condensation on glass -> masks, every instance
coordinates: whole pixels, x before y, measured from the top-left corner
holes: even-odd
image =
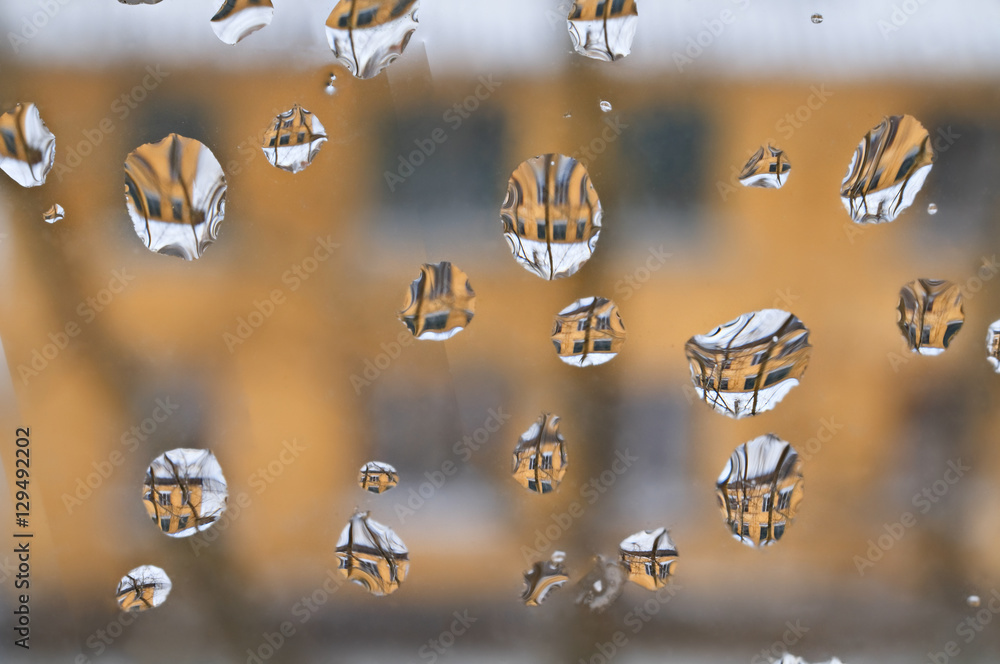
[[[54,163],[56,146],[55,137],[48,129],[42,119],[36,105],[32,103],[19,103],[0,117],[0,134],[3,140],[0,150],[0,169],[23,187],[35,187],[43,184]]]
[[[791,164],[784,152],[781,149],[768,145],[759,148],[748,160],[738,177],[739,182],[745,187],[758,188],[780,189],[786,182],[791,170]]]
[[[336,556],[339,562],[338,571],[348,580],[362,587],[373,596],[384,596],[395,592],[406,578],[409,567],[409,555],[405,545],[392,529],[370,518],[368,512],[356,512],[342,531],[336,546]]]
[[[280,114],[273,119],[263,136],[262,149],[269,163],[277,168],[293,173],[298,173],[310,165],[327,139],[324,126],[314,114],[295,103],[291,109]]]
[[[270,24],[273,18],[274,9],[271,0],[225,0],[211,20],[212,29],[222,42],[233,45]]]
[[[127,208],[136,232],[147,248],[154,252],[192,260],[201,257],[207,247],[217,239],[219,227],[225,215],[226,182],[221,165],[209,149],[201,142],[172,133],[158,142],[141,145],[128,155],[125,162],[125,187]]]
[[[144,565],[133,569],[123,576],[116,589],[116,599],[121,610],[135,612],[143,611],[160,606],[167,598],[173,585],[163,569],[150,565]]]
[[[799,381],[806,369],[811,352],[808,329],[795,315],[778,309],[767,309],[744,314],[704,335],[692,336],[685,345],[693,386],[698,397],[713,407],[716,411],[737,419],[773,409]]]
[[[376,76],[402,54],[418,24],[417,12],[420,0],[340,0],[329,15],[326,26],[327,41],[337,60],[357,78],[368,79]]]
[[[521,436],[513,455],[513,477],[521,485],[531,491],[544,494],[557,490],[567,472],[568,460],[564,439],[559,430],[560,420],[559,416],[544,412]]]
[[[147,470],[143,488],[143,502],[148,515],[161,531],[171,537],[187,537],[207,529],[220,519],[226,509],[228,497],[227,485],[220,466],[214,455],[209,450],[201,449],[178,448],[164,453],[154,459]]]
[[[619,561],[606,559],[602,556],[598,555],[590,572],[581,579],[577,586],[578,592],[576,603],[584,606],[596,613],[601,613],[615,602],[623,592],[626,579],[625,569]]]
[[[587,57],[603,61],[613,61],[621,59],[629,55],[638,25],[638,13],[635,0],[577,0],[569,10],[568,27],[573,46],[576,52]]]
[[[525,587],[521,596],[526,606],[535,607],[541,605],[551,592],[563,586],[568,582],[569,578],[565,564],[565,554],[561,551],[555,551],[549,560],[535,562],[530,569],[524,572]]]
[[[947,280],[927,279],[920,278],[904,285],[900,291],[898,307],[898,325],[904,336],[911,351],[922,355],[933,356],[943,353],[964,324],[963,298],[959,286]]]
[[[624,344],[626,336],[624,325],[616,305],[613,301],[600,297],[587,297],[576,301],[559,312],[555,319],[551,339],[559,358],[565,363],[573,366],[586,367],[606,363],[617,356]]]
[[[661,527],[653,530],[646,530],[630,535],[619,544],[619,560],[625,571],[627,579],[648,590],[655,590],[667,586],[671,576],[675,573],[678,554],[666,528]]]
[[[475,294],[465,273],[447,261],[435,264],[424,264],[418,277],[411,283],[403,309],[398,313],[398,317],[414,336],[422,340],[447,340],[463,330],[473,319],[475,307]]]
[[[511,175],[501,213],[504,236],[516,260],[527,270],[547,280],[568,277],[576,273],[593,254],[600,234],[603,212],[601,204],[586,167],[574,158],[557,154],[545,154],[528,159],[517,167]]]
[[[359,484],[362,489],[371,493],[380,494],[385,492],[397,486],[399,480],[399,476],[396,468],[386,462],[370,461],[363,465],[359,472]]]

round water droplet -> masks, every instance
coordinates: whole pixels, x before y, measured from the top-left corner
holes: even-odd
[[[936,204],[932,203],[930,203],[927,208],[927,213],[930,215],[934,215],[937,213],[938,209]]]
[[[966,600],[968,606],[974,608],[978,608],[981,604],[981,598],[977,595],[969,595]]]
[[[657,590],[666,586],[675,571],[678,553],[666,529],[661,527],[654,530],[645,530],[628,537],[619,544],[620,563],[625,568],[627,579],[649,590]]]
[[[962,292],[959,286],[947,280],[925,279],[918,279],[903,286],[900,291],[897,324],[907,341],[910,351],[929,356],[939,355],[945,351],[954,337],[960,330],[964,322],[964,313]]]
[[[574,49],[579,54],[602,61],[614,61],[626,57],[630,52],[638,24],[638,13],[635,0],[624,0],[620,2],[585,3],[581,2],[572,3],[568,17],[568,28]]]
[[[326,25],[327,41],[337,60],[355,76],[362,79],[368,79],[377,75],[401,55],[418,25],[417,12],[420,0],[368,0],[362,3],[351,0],[340,0],[329,15]]]
[[[566,473],[568,464],[568,460],[563,437],[559,431],[560,417],[544,412],[521,436],[514,452],[513,469],[513,477],[520,484],[531,491],[544,494],[557,490]]]
[[[55,137],[48,129],[42,120],[37,107],[33,103],[19,104],[14,108],[0,116],[0,131],[5,139],[0,144],[0,169],[23,187],[35,187],[43,184],[54,163],[55,151]]]
[[[475,294],[465,273],[447,261],[436,264],[426,264],[422,266],[420,275],[411,283],[403,309],[397,316],[415,337],[424,340],[447,340],[463,330],[473,320],[475,305]]]
[[[565,564],[565,552],[555,551],[548,561],[539,561],[534,563],[530,569],[524,572],[525,587],[521,597],[526,606],[533,607],[539,606],[547,597],[549,593],[563,586],[568,582],[569,578]]]
[[[311,112],[296,104],[290,110],[280,114],[272,120],[271,124],[264,134],[262,149],[269,162],[276,167],[294,174],[303,170],[311,164],[327,139],[323,125]]]
[[[202,256],[205,249],[217,239],[218,229],[225,215],[226,182],[221,166],[210,150],[199,141],[171,133],[161,141],[142,145],[129,154],[125,162],[126,204],[136,232],[150,251],[193,260]]]
[[[391,465],[383,462],[373,461],[369,461],[360,469],[359,478],[359,484],[362,489],[373,493],[380,494],[393,488],[398,484],[399,480],[398,471]]]
[[[339,560],[339,572],[349,580],[363,587],[372,595],[383,596],[395,592],[406,578],[409,567],[408,550],[403,542],[392,529],[369,518],[368,512],[356,512],[342,532],[337,543],[336,556]]]
[[[565,363],[575,366],[586,367],[603,364],[615,358],[620,351],[625,341],[625,328],[614,301],[599,297],[588,297],[576,301],[559,312],[555,320],[551,339],[561,360]]]
[[[602,112],[608,113],[613,110],[612,104],[608,101],[604,100],[601,100],[599,105]]]
[[[150,518],[162,532],[172,537],[187,537],[211,527],[225,513],[228,496],[227,484],[217,460],[209,450],[178,448],[161,454],[153,460],[147,471],[143,488],[143,503]]]
[[[162,568],[150,565],[145,565],[136,568],[127,573],[119,582],[116,592],[116,598],[121,610],[129,612],[138,612],[157,607],[165,601],[171,590],[172,584],[169,578]]]
[[[823,22],[824,18],[821,14],[817,13],[811,16],[811,21],[815,24],[819,24]]]
[[[43,215],[43,219],[46,223],[53,224],[63,220],[64,219],[65,211],[63,207],[57,203],[51,206]]]
[[[264,0],[238,1],[226,0],[211,20],[211,26],[218,38],[227,44],[234,45],[253,33],[265,27],[271,23],[274,11],[271,0]]]

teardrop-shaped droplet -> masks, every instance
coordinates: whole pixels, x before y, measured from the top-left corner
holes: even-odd
[[[961,289],[955,284],[947,280],[925,279],[918,279],[901,287],[898,308],[898,325],[907,341],[909,348],[912,352],[930,356],[939,355],[945,351],[964,323],[963,299]]]
[[[0,116],[0,136],[4,139],[0,143],[0,169],[23,187],[35,187],[43,184],[54,163],[55,153],[55,137],[48,129],[42,120],[37,107],[32,103],[18,104],[14,108]]]
[[[559,430],[560,417],[544,412],[522,435],[514,452],[513,471],[514,479],[525,488],[538,493],[548,493],[557,489],[566,473],[568,464],[568,458],[563,437]]]
[[[627,579],[646,589],[655,590],[666,586],[675,571],[678,553],[666,529],[661,527],[653,530],[645,530],[628,537],[619,544],[620,563],[625,567]]]
[[[420,275],[411,283],[403,309],[397,316],[416,338],[424,340],[447,340],[463,330],[473,319],[475,308],[475,294],[465,273],[447,261],[436,264],[426,264],[421,267]]]
[[[397,486],[399,479],[398,473],[394,467],[387,463],[375,461],[369,461],[360,469],[359,476],[359,484],[363,490],[377,494],[383,493]]]
[[[759,149],[748,161],[737,179],[744,187],[779,189],[784,185],[790,173],[791,165],[785,153],[780,149],[768,145]]]
[[[276,167],[294,174],[303,170],[311,164],[327,139],[323,125],[311,112],[296,104],[293,108],[275,117],[263,136],[263,151],[269,162]]]
[[[574,2],[569,10],[568,27],[573,46],[576,52],[587,57],[604,61],[614,61],[626,57],[630,52],[638,24],[638,13],[635,0],[617,0],[613,2]]]
[[[368,79],[377,75],[402,54],[418,24],[417,19],[418,0],[340,0],[329,16],[326,25],[327,40],[337,60],[355,76],[362,79]]]
[[[558,313],[554,323],[551,339],[562,362],[575,366],[586,367],[603,364],[615,358],[625,343],[625,328],[616,304],[611,300],[600,297],[588,297],[576,301]]]
[[[347,579],[363,587],[373,596],[384,596],[395,592],[406,578],[409,567],[408,549],[392,529],[371,519],[367,512],[356,512],[342,532],[337,542],[336,555],[339,561],[339,572]]]
[[[65,214],[65,210],[60,204],[56,203],[49,208],[43,215],[43,219],[46,223],[53,224],[63,220]]]
[[[199,449],[177,448],[160,455],[153,460],[147,471],[143,488],[143,502],[149,517],[162,532],[172,537],[187,537],[207,529],[220,519],[226,509],[228,497],[228,488],[219,463],[209,450]]]
[[[131,612],[143,611],[160,606],[167,599],[172,587],[172,583],[163,569],[150,565],[144,565],[133,569],[121,579],[116,590],[116,599],[122,611]]]
[[[233,45],[239,42],[251,34],[265,27],[271,23],[274,11],[271,0],[225,0],[211,21],[212,29],[221,41]]]

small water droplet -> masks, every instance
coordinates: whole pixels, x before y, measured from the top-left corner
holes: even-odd
[[[568,112],[563,115],[564,120],[565,119],[569,119],[572,118],[572,114]]]
[[[887,117],[863,138],[853,155],[841,187],[841,200],[854,222],[860,224],[874,224],[891,222],[912,204],[932,167],[934,153],[929,134],[919,121],[908,115]]]
[[[139,612],[160,606],[167,599],[172,587],[172,583],[163,569],[150,565],[144,565],[133,569],[121,579],[116,590],[116,599],[122,611],[131,612]]]
[[[365,3],[354,0],[340,0],[329,15],[326,25],[326,32],[328,43],[338,61],[356,77],[366,79],[376,76],[402,54],[418,24],[417,13],[420,0],[369,0]]]
[[[211,20],[211,27],[220,40],[227,44],[234,45],[253,33],[265,27],[271,23],[274,11],[271,0],[226,0]]]
[[[530,570],[524,572],[525,588],[521,597],[526,606],[533,607],[539,606],[547,597],[549,593],[561,587],[567,583],[569,578],[564,562],[565,558],[564,552],[556,551],[548,561],[535,562]]]
[[[363,587],[373,596],[384,596],[395,592],[406,578],[409,568],[408,550],[403,542],[392,529],[369,518],[368,512],[355,512],[343,530],[337,542],[336,555],[339,560],[339,572],[347,579]]]
[[[824,18],[821,14],[817,13],[811,16],[811,21],[815,24],[819,24],[823,22]]]
[[[615,303],[611,300],[600,297],[588,297],[576,301],[559,312],[555,320],[551,339],[560,358],[563,362],[574,366],[585,367],[603,364],[615,358],[620,351],[625,341],[625,328]]]
[[[0,169],[23,187],[35,187],[43,184],[54,163],[55,151],[55,137],[48,129],[42,120],[37,107],[33,103],[19,104],[14,108],[0,116],[0,131],[5,139],[0,144]]]
[[[337,90],[336,85],[337,81],[337,77],[335,73],[330,72],[325,86],[324,91],[329,97],[335,94]]]
[[[785,183],[790,173],[791,165],[785,153],[780,149],[769,145],[759,148],[748,160],[738,178],[740,183],[745,187],[758,188],[780,189]]]
[[[58,203],[51,206],[43,215],[43,219],[46,223],[53,224],[63,220],[64,219],[65,209]]]
[[[918,279],[901,287],[898,308],[898,325],[907,341],[910,350],[923,355],[935,356],[944,352],[964,323],[963,299],[960,287],[948,280]]]
[[[977,595],[969,595],[966,600],[968,606],[973,607],[971,608],[976,608],[980,607],[981,603],[981,598]]]
[[[1000,319],[992,323],[988,328],[986,340],[987,358],[988,361],[996,373],[1000,374]]]
[[[525,488],[538,493],[547,493],[557,490],[567,470],[568,460],[563,437],[559,431],[560,418],[556,415],[544,413],[522,435],[514,452],[513,471],[514,479]]]
[[[522,267],[547,280],[569,277],[577,272],[593,254],[600,235],[603,209],[586,167],[574,158],[557,154],[545,154],[528,159],[516,168],[509,179],[507,193],[500,212],[504,235],[515,258]]]
[[[625,570],[627,579],[646,589],[655,590],[666,586],[675,571],[678,553],[666,529],[661,527],[654,530],[646,530],[633,534],[621,542],[619,546],[620,561]]]
[[[120,4],[133,5],[141,5],[139,4],[151,5],[158,4],[162,0],[118,0]]]
[[[930,203],[927,208],[927,213],[930,215],[934,215],[937,213],[938,209],[936,204],[932,203]]]
[[[635,0],[624,0],[623,2],[573,3],[568,16],[568,28],[574,49],[578,53],[593,59],[605,61],[613,61],[621,59],[629,55],[638,25],[638,14]]]
[[[695,335],[686,342],[685,351],[690,367],[692,382],[699,397],[719,412],[736,419],[771,410],[797,385],[807,366],[811,351],[808,339],[809,331],[796,316],[778,309],[767,309],[742,315],[704,335]]]
[[[717,481],[717,493],[726,523],[735,538],[751,547],[768,546],[780,539],[797,514],[803,491],[801,465],[798,455],[790,445],[773,434],[766,434],[737,447]]]
[[[178,448],[159,455],[153,460],[147,471],[143,488],[143,502],[149,517],[164,533],[172,537],[187,537],[210,528],[225,513],[228,496],[227,484],[217,460],[209,450],[199,449]]]
[[[222,167],[209,149],[199,141],[171,133],[161,141],[142,145],[129,154],[125,162],[125,182],[127,207],[136,232],[150,251],[193,260],[202,256],[205,249],[217,239],[218,229],[225,215],[225,197],[227,187]]]
[[[391,465],[383,462],[373,461],[369,461],[360,469],[359,478],[359,483],[362,489],[373,493],[380,494],[393,488],[398,484],[399,480],[398,471]]]
[[[264,134],[262,149],[269,163],[276,167],[294,174],[302,171],[310,165],[327,139],[323,125],[311,112],[296,104],[291,109],[280,114],[272,120],[271,124]]]
[[[599,105],[602,112],[608,113],[613,110],[612,104],[608,101],[604,100],[601,100]]]
[[[424,340],[447,340],[463,330],[473,319],[475,307],[475,294],[465,273],[447,261],[436,264],[424,264],[418,277],[411,283],[403,309],[397,316],[415,337]]]
[[[603,556],[597,556],[593,568],[577,585],[578,593],[576,604],[585,606],[591,610],[598,613],[602,612],[614,603],[622,593],[626,578],[625,571],[619,562],[606,560]]]

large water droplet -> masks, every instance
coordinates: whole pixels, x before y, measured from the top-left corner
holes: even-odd
[[[595,612],[602,612],[614,603],[622,593],[626,578],[625,571],[619,562],[606,560],[603,556],[597,556],[593,568],[577,585],[579,593],[576,601],[577,605],[583,605]]]
[[[323,125],[311,112],[296,104],[290,110],[282,113],[275,117],[263,136],[263,151],[270,164],[283,170],[293,173],[298,173],[310,165],[327,139]]]
[[[548,561],[535,562],[530,570],[524,572],[525,588],[521,597],[526,606],[539,606],[547,597],[550,592],[561,587],[567,583],[569,579],[564,562],[565,554],[561,551],[555,551]]]
[[[380,494],[393,488],[398,484],[399,480],[398,473],[394,467],[387,463],[375,461],[369,461],[360,469],[359,478],[359,484],[362,489],[373,493]]]
[[[237,43],[251,34],[270,24],[274,12],[271,0],[224,0],[223,4],[211,20],[211,25],[214,32],[223,42],[232,45]]]
[[[125,575],[119,583],[116,592],[116,598],[121,610],[136,612],[143,611],[160,606],[166,599],[172,589],[172,583],[163,569],[150,565],[143,565],[132,570]]]
[[[699,397],[719,412],[737,419],[770,410],[796,385],[806,369],[811,350],[808,339],[809,331],[796,316],[778,309],[767,309],[742,315],[704,335],[693,336],[684,344],[693,384]]]
[[[475,307],[475,294],[465,273],[447,261],[436,264],[424,264],[418,277],[411,283],[403,309],[398,314],[399,318],[417,339],[432,340],[447,340],[463,330],[473,318]]]
[[[367,79],[376,76],[402,54],[418,24],[417,19],[418,0],[340,0],[331,13],[326,24],[327,40],[337,60],[358,78]]]
[[[205,249],[217,239],[218,229],[225,215],[226,182],[221,166],[210,150],[199,141],[171,133],[161,141],[142,145],[129,154],[125,162],[126,204],[136,232],[151,251],[192,260],[201,257]]]
[[[739,176],[739,182],[746,187],[780,189],[785,183],[790,173],[791,165],[784,152],[780,149],[768,145],[765,147],[761,147],[747,162]]]
[[[403,542],[392,529],[369,518],[368,512],[356,512],[342,532],[337,543],[336,554],[339,561],[339,572],[347,579],[363,587],[373,596],[383,596],[395,592],[405,579],[409,568],[408,550]]]
[[[661,527],[654,530],[646,530],[633,534],[622,541],[619,546],[620,559],[629,580],[649,590],[655,590],[666,586],[676,567],[678,553],[666,529]]]
[[[153,460],[147,471],[143,488],[143,501],[149,517],[164,533],[172,537],[186,537],[207,529],[219,519],[226,510],[228,495],[227,485],[220,466],[214,455],[209,450],[178,448],[161,454]]]
[[[559,430],[560,417],[556,415],[544,413],[522,435],[514,452],[513,467],[513,478],[525,488],[538,493],[548,493],[557,489],[566,473],[568,462],[564,439]]]
[[[890,222],[911,205],[930,171],[935,155],[928,133],[921,123],[910,115],[887,117],[864,137],[854,153],[841,188],[842,202],[855,222],[861,224],[873,224]]]
[[[65,210],[60,204],[56,203],[49,208],[43,215],[43,219],[46,223],[53,224],[63,220],[65,214]]]
[[[588,297],[576,301],[559,312],[555,320],[551,339],[560,358],[563,362],[574,366],[585,367],[606,363],[617,356],[625,342],[625,328],[614,301],[599,297]]]
[[[1000,373],[1000,319],[992,323],[988,328],[986,339],[987,359],[990,364],[996,373]]]
[[[0,169],[23,187],[32,187],[42,185],[54,163],[55,151],[55,137],[45,125],[36,106],[32,103],[18,104],[0,117],[0,134],[3,140],[0,144]]]
[[[591,256],[599,238],[603,213],[600,201],[585,166],[571,157],[555,154],[546,154],[531,158],[519,165],[511,175],[501,213],[504,235],[516,260],[526,269],[543,278],[550,280],[574,275]]]
[[[811,16],[811,21],[815,24],[819,24],[823,22],[824,18],[821,14],[817,13]]]
[[[771,433],[754,439],[736,448],[717,481],[717,493],[725,520],[735,538],[752,547],[771,545],[780,539],[797,514],[803,491],[801,465],[796,451],[786,442]]]
[[[943,353],[964,323],[964,313],[961,289],[955,284],[947,280],[925,279],[918,279],[901,287],[898,308],[898,325],[907,340],[910,350],[923,355],[934,356]]]
[[[626,57],[630,52],[638,24],[638,14],[635,0],[620,0],[613,2],[574,2],[568,16],[568,27],[573,46],[577,53],[595,59],[606,61],[613,61]]]

